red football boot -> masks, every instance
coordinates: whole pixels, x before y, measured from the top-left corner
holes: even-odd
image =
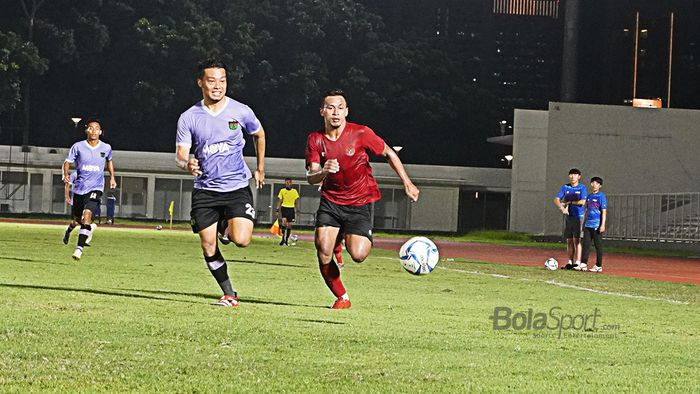
[[[341,297],[341,298],[336,299],[336,300],[331,307],[331,309],[346,309],[351,307],[351,303],[349,299],[345,299]]]
[[[213,305],[235,308],[239,306],[238,296],[223,295],[218,302]]]

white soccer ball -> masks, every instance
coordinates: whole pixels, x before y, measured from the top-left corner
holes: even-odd
[[[550,256],[544,263],[544,267],[548,270],[554,271],[558,269],[559,265],[558,261],[555,259],[551,257]]]
[[[154,228],[157,230],[162,230],[163,227],[160,225],[158,225]]]
[[[429,238],[418,236],[410,239],[401,246],[399,253],[400,261],[403,268],[408,272],[415,275],[427,274],[433,271],[439,260],[439,253],[437,247]]]

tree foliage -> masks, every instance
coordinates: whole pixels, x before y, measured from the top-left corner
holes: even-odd
[[[486,150],[482,148],[494,98],[471,82],[471,66],[462,53],[429,36],[406,39],[386,30],[381,16],[368,11],[361,3],[349,0],[182,0],[178,1],[94,0],[57,0],[43,3],[35,12],[33,42],[27,43],[27,15],[18,1],[0,0],[7,13],[0,16],[1,39],[0,76],[5,83],[0,88],[0,112],[12,113],[18,101],[20,85],[25,75],[34,75],[32,102],[33,108],[31,144],[67,146],[81,135],[74,132],[69,117],[97,115],[105,120],[106,138],[118,149],[172,151],[175,125],[178,115],[202,97],[195,85],[197,61],[210,56],[219,56],[230,65],[229,94],[253,107],[268,131],[268,153],[273,156],[302,157],[306,133],[321,125],[318,111],[320,93],[327,89],[340,86],[348,92],[351,120],[371,126],[390,143],[405,146],[402,156],[410,162],[474,165]],[[433,148],[445,151],[437,155],[425,150],[427,139]],[[5,116],[0,121],[6,122],[17,117]],[[463,154],[473,148],[473,154]]]
[[[37,48],[31,43],[24,41],[14,32],[4,32],[0,31],[0,114],[14,109],[21,98],[21,84],[22,78],[31,75],[39,75],[47,70],[47,64],[46,60],[40,57]]]

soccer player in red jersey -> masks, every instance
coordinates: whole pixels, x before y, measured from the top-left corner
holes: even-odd
[[[307,179],[310,184],[322,183],[322,196],[316,217],[315,242],[320,271],[326,284],[336,298],[331,309],[343,309],[351,307],[351,303],[340,277],[339,266],[333,262],[334,251],[344,239],[347,252],[355,262],[359,263],[365,260],[371,250],[372,242],[371,217],[371,204],[380,199],[379,188],[373,176],[367,152],[386,157],[389,163],[403,183],[406,194],[411,201],[417,201],[420,192],[408,176],[401,161],[395,151],[391,148],[367,126],[347,122],[348,108],[343,90],[335,89],[324,94],[320,113],[324,120],[324,128],[308,134],[306,152]]]

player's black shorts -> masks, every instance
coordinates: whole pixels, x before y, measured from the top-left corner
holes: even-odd
[[[577,217],[572,217],[567,215],[565,217],[565,221],[564,238],[568,239],[571,238],[580,238],[582,229],[581,228],[581,220]]]
[[[241,217],[249,219],[254,223],[256,214],[253,202],[253,197],[250,187],[246,187],[230,192],[220,192],[198,189],[194,189],[192,193],[191,214],[191,226],[194,233],[196,233],[223,219],[227,220],[233,218]]]
[[[372,241],[371,208],[371,204],[356,206],[346,206],[333,203],[322,197],[320,203],[317,213],[315,227],[323,227],[327,226],[340,228],[342,233],[359,235],[365,237]]]
[[[295,220],[295,209],[293,208],[281,207],[281,217],[286,218],[288,222],[294,222]]]
[[[102,191],[92,191],[85,194],[73,194],[72,201],[73,202],[71,210],[71,214],[74,220],[81,222],[83,213],[86,209],[91,211],[94,217],[98,208],[101,203],[101,197],[103,193]]]

